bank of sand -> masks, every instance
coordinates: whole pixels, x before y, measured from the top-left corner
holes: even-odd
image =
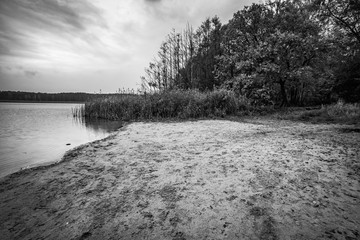
[[[109,138],[82,146],[66,154],[62,163],[25,171],[3,178],[0,183],[0,239],[299,239],[360,239],[360,132],[354,126],[338,125],[318,125],[279,121],[264,121],[242,122],[211,120],[171,123],[132,123]]]

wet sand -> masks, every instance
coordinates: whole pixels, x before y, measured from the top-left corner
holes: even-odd
[[[201,120],[201,121],[169,123],[132,123],[106,139],[87,144],[68,152],[60,163],[19,172],[0,179],[0,239],[297,239],[360,239],[360,129],[350,125],[322,124],[308,124],[288,121],[270,120],[235,121],[217,120]]]

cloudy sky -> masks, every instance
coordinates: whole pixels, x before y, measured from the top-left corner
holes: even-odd
[[[218,15],[223,23],[227,23],[235,12],[258,0],[0,0],[0,90],[14,90],[44,92],[100,92],[114,92],[120,88],[132,88],[137,89],[140,85],[140,76],[144,74],[144,69],[156,54],[161,43],[173,27],[180,32],[185,26],[188,21],[195,29],[208,17]]]

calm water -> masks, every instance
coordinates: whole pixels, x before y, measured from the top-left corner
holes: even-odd
[[[0,103],[0,177],[7,175],[22,168],[45,164],[60,160],[65,152],[70,149],[85,143],[106,137],[121,126],[121,122],[100,121],[86,122],[77,120],[72,117],[71,109],[80,104],[46,103]]]

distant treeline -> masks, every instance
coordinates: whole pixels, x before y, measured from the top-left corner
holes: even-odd
[[[96,98],[109,96],[120,95],[115,93],[111,94],[95,94],[78,92],[60,93],[45,93],[37,92],[39,93],[33,92],[11,91],[0,91],[0,101],[19,101],[42,102],[84,102]]]

